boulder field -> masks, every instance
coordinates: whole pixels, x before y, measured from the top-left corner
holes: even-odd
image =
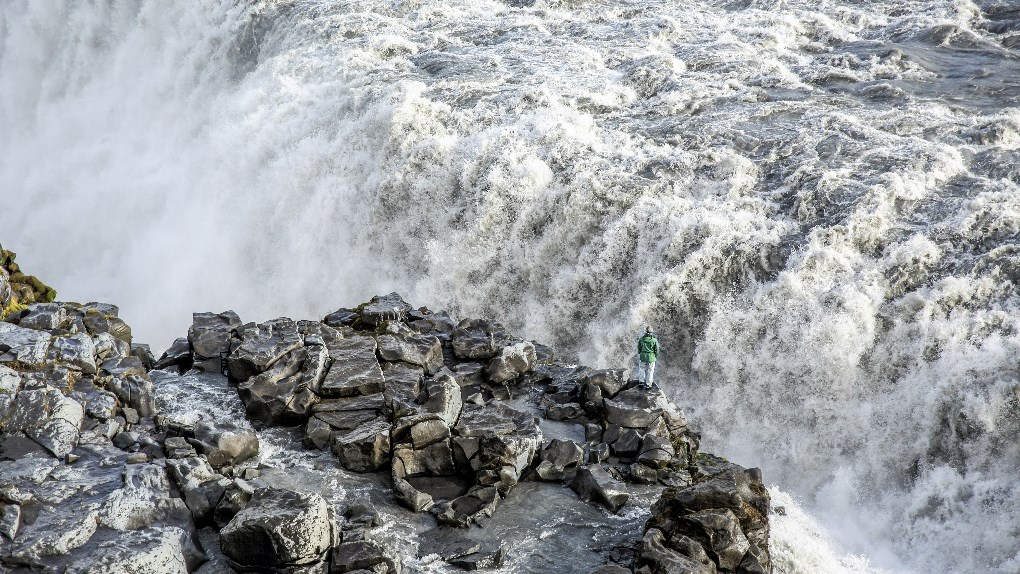
[[[12,287],[9,265],[0,274],[0,293],[9,312],[0,324],[0,570],[19,571],[161,573],[182,572],[391,573],[406,571],[404,555],[380,538],[378,511],[369,500],[348,500],[338,508],[316,493],[277,487],[261,478],[259,433],[280,427],[299,430],[305,448],[331,453],[348,472],[378,474],[391,490],[384,498],[429,518],[435,526],[416,541],[419,555],[436,555],[453,569],[475,570],[511,567],[502,541],[484,538],[485,527],[522,480],[567,484],[582,504],[598,505],[607,513],[623,512],[633,504],[631,490],[641,485],[662,489],[642,532],[633,533],[633,547],[608,557],[595,573],[771,573],[768,542],[770,501],[758,469],[747,469],[699,451],[699,439],[680,410],[657,389],[641,390],[619,369],[593,369],[556,360],[553,349],[511,335],[498,323],[481,319],[454,320],[449,314],[411,306],[395,293],[377,297],[357,307],[340,309],[319,321],[275,320],[245,324],[234,312],[195,313],[191,329],[156,360],[145,345],[135,344],[115,305],[54,302],[50,295],[26,303],[28,289]],[[245,409],[246,426],[226,420],[183,420],[159,412],[159,392],[163,373],[204,373],[230,381]],[[555,424],[579,429],[577,439],[546,436]]]

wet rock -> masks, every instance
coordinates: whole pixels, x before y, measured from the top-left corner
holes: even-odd
[[[395,468],[391,476],[394,492],[398,500],[414,512],[422,512],[431,509],[434,505],[434,500],[432,496],[417,489],[406,480],[397,474],[397,469]]]
[[[220,547],[238,571],[254,568],[278,568],[307,565],[321,562],[336,540],[338,530],[335,519],[326,501],[318,494],[300,493],[287,490],[265,489],[256,492],[248,505],[235,516],[220,532]]]
[[[512,380],[532,369],[536,363],[536,355],[534,345],[529,342],[522,342],[517,344],[503,347],[499,354],[488,362],[486,372],[490,381],[499,383]]]
[[[348,505],[343,514],[346,521],[346,525],[350,525],[367,528],[376,527],[381,525],[381,521],[379,513],[373,504],[365,500],[355,500]]]
[[[656,402],[656,398],[647,391],[635,388],[622,391],[613,399],[605,399],[606,419],[609,423],[630,428],[646,428],[662,415],[662,411]]]
[[[329,350],[333,362],[320,387],[320,395],[327,397],[346,397],[360,394],[364,395],[382,392],[385,387],[385,380],[376,355],[376,342],[373,337],[353,336],[339,341]]]
[[[312,407],[319,398],[306,386],[301,369],[308,363],[309,353],[304,349],[299,349],[278,360],[270,369],[239,384],[238,392],[246,408],[249,417],[269,425],[297,424],[305,421],[310,415]],[[324,355],[325,351],[318,347],[318,355]]]
[[[8,504],[0,504],[0,535],[9,540],[14,540],[20,527],[21,515],[21,507],[17,504],[10,503]]]
[[[630,479],[635,482],[645,484],[655,484],[659,478],[657,470],[653,468],[640,463],[634,463],[629,466]]]
[[[377,337],[379,357],[386,361],[397,362],[403,362],[423,367],[430,374],[437,372],[443,365],[442,347],[439,339],[433,336],[417,334],[405,325],[401,323],[388,322],[384,333]]]
[[[588,574],[632,574],[632,570],[616,565],[604,565],[593,570]]]
[[[360,321],[367,326],[374,327],[381,325],[384,321],[404,321],[412,309],[411,305],[406,302],[396,293],[391,293],[387,295],[373,297],[371,301],[359,309]]]
[[[506,553],[505,549],[499,541],[486,542],[478,551],[464,556],[448,560],[449,563],[462,569],[470,571],[498,568],[502,566],[505,558]]]
[[[611,450],[616,456],[627,458],[632,458],[637,456],[640,452],[642,444],[642,437],[636,430],[627,428],[628,429],[620,429],[618,437],[610,444]],[[608,430],[604,440],[610,440],[610,433]]]
[[[91,417],[100,420],[106,420],[114,417],[118,407],[118,401],[116,395],[110,392],[104,391],[100,391],[92,394],[87,398],[85,405],[86,414]]]
[[[218,468],[227,465],[235,465],[257,455],[259,451],[259,440],[253,431],[240,427],[230,421],[218,421],[202,420],[195,427],[195,442],[199,452],[205,455],[211,465]]]
[[[105,333],[129,345],[132,341],[132,332],[130,326],[117,316],[119,311],[116,306],[102,303],[89,303],[81,308],[84,313],[82,320],[89,334],[94,336]]]
[[[462,530],[440,527],[427,532],[421,537],[422,541],[418,550],[418,556],[425,557],[432,555],[437,555],[443,560],[448,562],[455,559],[477,553],[481,550],[481,543],[466,537]]]
[[[578,403],[565,403],[563,404],[552,404],[547,407],[545,412],[547,420],[562,421],[575,421],[584,419],[586,414],[584,409]]]
[[[149,527],[157,522],[189,517],[188,510],[183,500],[170,496],[170,486],[165,470],[158,465],[142,463],[125,465],[122,475],[123,485],[108,496],[99,510],[98,519],[100,525],[120,531],[136,530]]]
[[[689,543],[685,550],[673,543],[677,540],[692,540],[701,547],[719,569],[745,572],[771,572],[771,560],[768,549],[769,527],[767,516],[770,500],[757,469],[747,469],[731,464],[717,464],[715,475],[686,488],[668,488],[653,506],[651,516],[646,527],[662,531],[668,546],[691,557]]]
[[[360,570],[367,570],[381,574],[399,574],[401,570],[400,563],[396,560],[378,543],[370,541],[341,542],[333,551],[331,573],[348,573]]]
[[[638,461],[648,466],[659,469],[664,468],[674,459],[675,453],[670,441],[648,433],[643,439],[640,448],[640,452],[638,456]]]
[[[47,332],[24,328],[8,323],[0,321],[0,363],[16,361],[27,367],[41,367],[46,361],[52,337]]]
[[[506,343],[506,337],[499,325],[478,319],[465,319],[458,324],[451,336],[453,352],[458,359],[465,360],[490,359],[498,353]]]
[[[619,511],[630,498],[625,486],[614,478],[609,472],[599,465],[587,465],[579,468],[576,476],[570,486],[582,500],[602,504],[614,512]]]
[[[222,360],[229,356],[231,339],[242,328],[242,321],[234,311],[227,311],[220,313],[193,313],[193,322],[188,331],[188,338],[196,364],[208,363],[212,368],[204,369],[213,372],[220,372],[222,367]]]
[[[173,343],[154,364],[152,368],[157,369],[175,369],[180,372],[188,371],[192,366],[193,360],[190,344],[187,338],[178,338]]]
[[[147,371],[152,369],[156,361],[148,344],[131,344],[129,347],[129,354],[139,360]]]
[[[179,490],[183,495],[186,506],[191,512],[195,522],[201,524],[209,520],[216,506],[221,499],[226,486],[224,477],[214,471],[205,458],[199,457],[191,457],[176,459],[168,459],[166,464],[169,472]]]
[[[213,520],[219,528],[223,528],[227,524],[242,510],[246,507],[255,493],[255,489],[244,479],[236,478],[224,487],[223,493],[213,512]]]
[[[73,335],[53,338],[49,353],[50,360],[86,374],[95,374],[97,370],[95,345],[91,337],[86,334],[81,333]]]
[[[125,378],[113,377],[106,383],[107,389],[116,395],[121,403],[135,409],[141,417],[152,417],[156,412],[156,404],[152,382],[147,377],[131,375]]]
[[[387,406],[392,412],[394,417],[401,417],[416,412],[418,407],[416,403],[418,397],[422,390],[422,385],[424,378],[424,369],[403,363],[386,363],[382,364],[382,369],[385,382],[384,394]]]
[[[598,387],[603,398],[613,398],[623,389],[626,384],[625,375],[626,370],[620,369],[602,369],[593,371],[586,376],[585,381],[588,385]]]
[[[426,391],[428,397],[423,406],[423,410],[436,414],[449,426],[455,425],[460,416],[463,405],[460,387],[452,376],[441,376],[426,381]]]
[[[206,558],[192,541],[190,533],[179,527],[173,526],[161,526],[124,533],[108,543],[100,545],[86,557],[73,563],[67,570],[68,574],[82,574],[96,572],[106,572],[122,574],[185,574],[196,569]]]
[[[197,451],[184,437],[168,437],[165,441],[164,448],[167,458],[174,459],[184,458],[192,456],[197,456]]]
[[[355,325],[359,318],[358,312],[350,309],[342,308],[324,317],[322,321],[324,324],[338,330],[345,328],[349,328]]]
[[[241,382],[269,369],[275,362],[303,345],[302,338],[298,332],[295,322],[287,318],[281,318],[258,324],[248,324],[243,327],[240,344],[230,355],[227,362],[229,372],[232,379]]]
[[[49,409],[44,418],[37,419],[31,424],[23,427],[26,434],[58,458],[66,456],[77,446],[85,414],[83,406],[76,401],[65,396],[58,390],[49,388],[46,392]]]
[[[652,574],[688,573],[693,574],[716,574],[717,569],[710,561],[707,565],[691,557],[684,555],[667,545],[663,532],[655,528],[650,528],[646,532],[639,549],[635,565],[640,568],[645,568]],[[703,549],[700,554],[705,554]]]
[[[454,464],[452,450],[448,441],[440,441],[420,449],[404,448],[394,448],[393,457],[394,473],[403,478],[427,475],[432,476],[453,475],[456,471]]]
[[[356,472],[368,472],[378,470],[387,464],[390,459],[390,422],[384,418],[379,418],[344,434],[338,434],[333,437],[331,447],[343,466],[349,470]]]
[[[584,462],[584,450],[575,442],[568,440],[553,439],[547,447],[541,453],[542,462],[536,468],[536,473],[541,479],[549,481],[561,481],[572,477],[576,472],[576,467]]]

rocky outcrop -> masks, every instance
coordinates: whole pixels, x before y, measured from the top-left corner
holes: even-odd
[[[37,303],[47,303],[56,300],[56,291],[43,283],[34,276],[24,274],[16,261],[16,253],[4,249],[0,244],[0,321],[19,316],[30,305]]]
[[[731,572],[741,574],[771,573],[772,567],[768,544],[769,534],[768,512],[771,498],[762,483],[759,469],[747,469],[702,454],[701,459],[710,464],[696,464],[699,478],[696,484],[683,488],[668,488],[654,505],[636,560],[637,572],[651,574],[680,571],[699,572]]]
[[[113,305],[30,301],[0,321],[0,566],[11,569],[131,572],[401,572],[401,555],[375,534],[380,514],[363,499],[349,504],[342,519],[319,493],[278,488],[260,478],[261,432],[297,432],[305,445],[354,473],[380,473],[371,481],[389,481],[394,499],[413,512],[429,512],[439,527],[422,535],[417,553],[469,570],[499,567],[508,557],[504,545],[471,529],[489,523],[522,481],[558,482],[570,486],[591,512],[619,512],[633,503],[632,488],[666,488],[644,530],[634,534],[636,553],[619,555],[600,572],[769,572],[768,495],[758,474],[698,452],[699,436],[689,429],[683,413],[659,392],[635,388],[620,369],[599,370],[558,362],[548,347],[511,337],[500,324],[480,319],[453,320],[447,313],[414,307],[391,293],[354,308],[337,310],[320,321],[275,320],[245,324],[235,312],[195,313],[190,330],[155,361],[146,347],[132,344],[131,333]],[[179,385],[193,377],[213,377],[242,402],[248,420],[191,415],[177,420],[159,412],[157,382]],[[0,275],[0,301],[13,301],[10,265]],[[570,438],[546,438],[545,425],[579,430]],[[18,302],[28,302],[28,289],[19,287]],[[30,297],[48,298],[47,291],[35,290]]]

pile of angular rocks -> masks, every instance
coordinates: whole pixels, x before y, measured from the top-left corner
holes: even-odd
[[[244,325],[234,312],[196,314],[191,329],[156,362],[142,345],[132,345],[130,330],[110,304],[35,303],[0,322],[0,563],[9,568],[162,572],[400,572],[400,559],[369,535],[379,520],[373,509],[357,501],[339,518],[322,497],[271,488],[247,461],[259,452],[256,433],[220,420],[184,424],[156,413],[150,369],[226,373],[235,384],[252,422],[259,426],[301,426],[307,447],[331,450],[345,468],[357,472],[388,471],[397,499],[414,511],[430,511],[443,526],[484,525],[513,486],[523,479],[569,483],[581,498],[617,511],[628,502],[627,482],[669,485],[655,509],[633,563],[603,567],[602,572],[768,572],[768,497],[757,474],[703,455],[681,412],[659,392],[635,388],[621,370],[596,370],[555,362],[548,347],[510,337],[499,324],[475,319],[456,322],[445,313],[413,308],[393,293],[353,309],[342,309],[319,321],[276,320]],[[433,553],[466,570],[496,566],[505,558],[505,548],[473,541],[441,526],[424,536],[419,553]],[[542,419],[575,423],[584,429],[585,441],[543,438]]]

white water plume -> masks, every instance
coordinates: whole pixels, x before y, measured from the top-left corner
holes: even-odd
[[[792,570],[1019,571],[1020,561],[1018,466],[1018,346],[1020,82],[1020,15],[1005,2],[956,0],[825,1],[775,0],[540,2],[114,1],[11,0],[0,6],[0,241],[66,299],[116,301],[139,339],[162,347],[186,331],[192,311],[234,308],[248,321],[278,316],[313,317],[394,289],[415,303],[507,321],[513,329],[604,366],[625,363],[640,325],[655,323],[664,347],[661,378],[705,433],[705,448],[763,468],[767,479],[798,495],[800,510],[776,521],[782,557]]]

